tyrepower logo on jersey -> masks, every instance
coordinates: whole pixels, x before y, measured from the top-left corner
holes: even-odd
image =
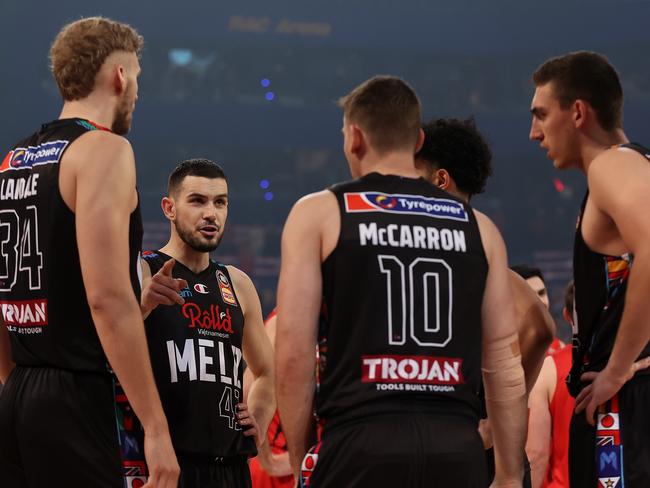
[[[9,330],[8,331],[27,334],[37,334],[42,332],[42,327],[48,325],[47,299],[38,299],[36,300],[14,301],[0,301],[0,310],[3,319]]]
[[[461,369],[462,365],[462,359],[421,356],[381,355],[383,356],[362,356],[362,382],[367,383],[390,384],[395,383],[410,384],[414,388],[401,388],[378,387],[378,389],[409,389],[421,391],[426,391],[429,384],[429,391],[440,391],[434,386],[445,385],[456,385],[464,383]],[[441,391],[454,391],[452,387]]]
[[[229,309],[222,311],[218,305],[210,305],[208,310],[203,310],[198,304],[191,302],[186,302],[182,308],[183,317],[190,319],[189,328],[196,328],[210,331],[225,332],[233,335],[232,320]]]
[[[468,216],[464,206],[459,202],[450,199],[428,198],[417,195],[395,194],[388,194],[376,192],[355,192],[344,194],[346,213],[383,212],[427,216],[432,218],[447,219],[468,222]]]
[[[58,163],[63,152],[69,141],[61,140],[43,143],[37,146],[19,147],[9,152],[0,166],[0,172],[12,169],[20,169],[31,168],[34,166],[46,164],[54,164]]]

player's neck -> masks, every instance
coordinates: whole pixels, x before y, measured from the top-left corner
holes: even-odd
[[[623,130],[619,128],[609,132],[600,131],[591,137],[586,137],[583,142],[581,150],[582,169],[586,173],[592,161],[602,153],[607,150],[616,145],[628,143],[629,141]]]
[[[368,153],[360,163],[361,174],[364,175],[375,172],[386,175],[390,174],[412,178],[418,178],[421,176],[415,166],[414,157],[412,153],[404,152],[395,152],[391,153],[386,153],[379,155],[375,153]]]
[[[168,243],[159,250],[175,259],[193,272],[198,274],[207,268],[209,264],[209,253],[197,251],[191,248],[176,235],[172,235]]]
[[[97,98],[91,95],[88,97],[80,100],[68,101],[65,102],[59,117],[60,119],[73,118],[80,118],[89,120],[104,127],[111,128],[114,120],[115,107],[111,103],[98,101]]]

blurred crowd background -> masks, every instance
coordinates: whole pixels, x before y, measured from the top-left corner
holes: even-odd
[[[536,143],[528,141],[530,100],[534,89],[529,76],[545,58],[578,49],[596,50],[607,55],[620,72],[626,97],[624,126],[630,139],[649,144],[650,64],[646,61],[650,46],[650,0],[490,0],[392,0],[154,1],[79,1],[0,0],[0,60],[3,67],[0,79],[0,146],[6,148],[37,128],[38,124],[57,118],[61,102],[48,68],[48,46],[62,25],[81,16],[103,15],[133,24],[145,38],[139,97],[130,139],[135,151],[145,224],[145,248],[154,248],[165,242],[169,231],[159,206],[170,170],[183,159],[203,156],[223,164],[230,181],[230,213],[224,241],[213,257],[240,267],[250,274],[259,289],[265,314],[274,307],[282,225],[292,204],[301,196],[350,177],[341,149],[341,113],[334,101],[374,74],[393,74],[407,79],[421,96],[424,118],[473,116],[491,144],[494,156],[494,174],[485,193],[471,203],[494,219],[506,238],[511,264],[526,262],[542,268],[549,288],[552,311],[559,321],[563,287],[571,275],[572,240],[578,209],[586,187],[580,174],[556,172]],[[570,332],[560,325],[558,334],[566,339]]]

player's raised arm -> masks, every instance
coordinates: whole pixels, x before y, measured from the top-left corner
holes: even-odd
[[[88,134],[79,140],[68,162],[76,171],[76,187],[73,209],[76,215],[76,230],[81,269],[89,305],[99,337],[108,359],[144,427],[147,440],[145,448],[153,483],[158,480],[160,486],[175,486],[179,470],[171,444],[167,424],[154,382],[140,309],[131,284],[129,270],[129,218],[137,204],[134,157],[130,145],[125,139],[110,133],[97,131]],[[94,165],[81,164],[89,160],[92,153]]]
[[[278,291],[278,316],[276,338],[276,368],[278,408],[286,437],[292,466],[296,475],[307,450],[313,417],[313,401],[315,386],[315,353],[318,319],[322,301],[322,279],[321,270],[322,248],[322,227],[327,215],[339,215],[335,197],[330,192],[326,191],[306,197],[297,202],[286,221],[282,237],[282,260]]]
[[[491,425],[495,451],[496,474],[493,486],[520,486],[523,475],[523,458],[526,430],[526,403],[524,374],[521,365],[513,296],[507,265],[505,246],[497,228],[487,217],[475,211],[489,266],[482,308],[482,321],[483,343],[482,364],[487,410]]]

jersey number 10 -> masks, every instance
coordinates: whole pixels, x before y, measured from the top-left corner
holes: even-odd
[[[380,270],[386,277],[388,316],[388,344],[393,345],[405,345],[408,335],[417,345],[440,348],[446,346],[452,338],[452,269],[443,259],[417,258],[406,266],[400,259],[393,255],[378,255]]]

